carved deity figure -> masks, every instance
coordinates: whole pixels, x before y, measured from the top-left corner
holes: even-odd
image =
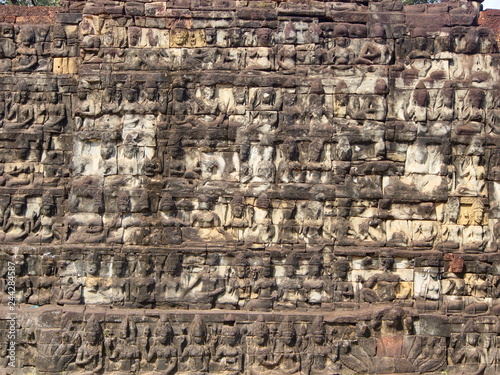
[[[334,261],[333,270],[333,279],[331,285],[331,292],[332,298],[334,302],[352,301],[354,297],[354,292],[352,284],[348,279],[348,275],[350,268],[349,262],[341,260]]]
[[[269,375],[274,374],[274,370],[276,369],[278,362],[274,357],[274,349],[269,336],[269,329],[262,315],[259,315],[256,321],[252,324],[251,333],[252,338],[248,346],[247,353],[247,363],[249,375]]]
[[[152,260],[149,256],[138,258],[135,264],[134,270],[132,273],[133,277],[130,278],[130,303],[134,306],[140,307],[149,306],[154,302],[155,280],[151,274],[153,265]]]
[[[349,47],[349,34],[348,29],[346,25],[336,25],[333,32],[335,46],[328,51],[328,61],[338,66],[346,66],[353,63],[355,57],[355,53],[353,49]]]
[[[240,309],[244,307],[250,298],[251,288],[251,281],[249,277],[249,263],[246,257],[242,252],[233,259],[228,280],[226,284],[226,289],[224,294],[220,296],[217,302],[217,306],[220,306],[233,309]]]
[[[55,295],[55,289],[58,278],[56,275],[56,262],[50,254],[41,258],[40,276],[33,277],[33,285],[34,293],[28,300],[28,304],[41,305],[53,303]]]
[[[57,92],[51,92],[47,94],[48,96],[48,106],[46,112],[46,118],[43,126],[45,131],[52,132],[60,132],[65,125],[67,120],[66,113],[66,109],[64,103],[60,102],[59,95]]]
[[[154,368],[155,374],[169,375],[174,374],[177,368],[178,356],[177,348],[173,345],[174,332],[170,323],[165,320],[161,320],[157,325],[155,332],[155,338],[153,344],[150,349],[147,358],[148,362],[154,362]]]
[[[250,310],[268,310],[272,309],[277,296],[277,287],[276,282],[273,276],[273,269],[271,263],[271,259],[266,257],[261,260],[258,271],[258,277],[252,286],[252,299],[247,303],[246,308]]]
[[[376,24],[373,28],[371,35],[375,39],[372,41],[367,41],[362,47],[360,52],[358,56],[354,61],[355,64],[362,64],[366,65],[379,64],[389,64],[392,60],[392,47],[386,44],[385,31],[381,24]]]
[[[286,258],[284,264],[284,276],[278,286],[278,297],[276,305],[277,308],[288,309],[295,309],[298,302],[304,302],[306,299],[304,292],[302,280],[296,276],[295,270],[299,268],[299,264],[297,256],[295,253],[290,253]]]
[[[311,332],[310,341],[307,348],[307,352],[306,356],[307,360],[307,365],[309,369],[308,375],[330,375],[340,372],[340,367],[338,362],[339,358],[339,347],[336,345],[331,345],[327,342],[326,335],[326,331],[322,317],[318,315],[314,320],[311,326]]]
[[[220,363],[220,369],[217,373],[228,375],[237,375],[242,373],[243,369],[243,350],[239,344],[241,333],[238,327],[229,325],[225,325],[222,330],[221,334],[222,338],[222,343],[215,352],[214,361]]]
[[[117,369],[125,374],[130,373],[135,373],[139,371],[140,359],[141,354],[136,342],[137,333],[135,323],[130,320],[129,317],[125,317],[121,324],[120,331],[120,338],[112,343],[113,350],[109,358],[113,361],[117,362]]]
[[[18,45],[17,52],[17,57],[13,61],[13,66],[12,70],[15,72],[20,72],[33,71],[37,67],[38,63],[38,59],[37,52],[34,46],[36,38],[34,26],[24,26],[21,30],[19,38],[21,43]]]
[[[323,263],[321,257],[318,255],[314,255],[309,261],[307,275],[303,283],[303,288],[306,295],[307,301],[310,306],[317,307],[321,306],[321,303],[329,302],[330,298],[328,294],[328,284],[322,274]]]
[[[35,119],[33,103],[30,102],[30,98],[29,89],[26,83],[22,81],[18,83],[18,94],[14,96],[13,101],[7,105],[5,128],[8,129],[28,129],[33,124]]]
[[[85,326],[83,343],[78,350],[75,363],[79,367],[83,370],[82,375],[94,375],[102,373],[104,369],[103,336],[101,327],[95,316],[92,316],[87,322]]]
[[[209,371],[210,354],[211,355],[209,344],[207,342],[208,337],[207,328],[204,320],[200,315],[196,315],[191,323],[189,331],[189,339],[190,341],[182,353],[181,360],[184,364],[186,369],[182,374],[191,375],[195,375]]]
[[[276,375],[303,374],[301,371],[301,359],[298,352],[296,331],[293,323],[287,315],[284,319],[280,325],[278,333],[279,335],[279,341],[275,350],[275,361],[277,365]]]
[[[13,196],[11,203],[11,208],[6,212],[2,228],[5,233],[4,242],[17,242],[22,240],[27,237],[31,230],[31,219],[27,215],[27,205],[25,196]]]
[[[47,243],[51,242],[55,239],[61,241],[63,233],[63,225],[54,218],[56,207],[53,196],[45,193],[42,198],[42,204],[40,210],[40,214],[35,216],[33,219],[33,223],[32,234],[28,240],[29,242],[38,243]]]
[[[364,282],[363,287],[360,291],[361,300],[369,303],[394,301],[397,297],[397,289],[400,282],[400,278],[398,275],[391,272],[394,264],[394,258],[387,256],[380,260],[384,271],[371,276]]]

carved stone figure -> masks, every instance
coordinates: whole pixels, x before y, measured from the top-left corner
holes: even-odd
[[[139,371],[140,367],[140,351],[136,343],[136,337],[137,335],[135,323],[127,317],[121,322],[120,333],[118,340],[112,343],[113,350],[109,358],[113,361],[117,363],[117,370],[121,373],[133,373]]]
[[[307,373],[311,375],[324,375],[340,372],[340,364],[338,363],[339,357],[339,347],[335,345],[330,346],[328,342],[327,343],[326,332],[322,317],[318,315],[314,320],[311,326],[311,333],[310,342],[307,348],[307,364],[309,368]]]
[[[102,373],[104,369],[103,344],[103,333],[99,322],[95,316],[92,316],[86,323],[84,333],[84,338],[82,346],[78,350],[75,363],[77,366],[82,368],[83,374],[93,375]]]
[[[215,352],[214,361],[220,363],[220,370],[216,373],[232,375],[237,375],[242,373],[243,369],[243,351],[239,343],[241,334],[238,327],[227,325],[223,327],[221,334],[222,338],[222,343]]]
[[[155,330],[155,339],[149,351],[147,358],[148,362],[154,362],[155,366],[153,374],[162,374],[169,375],[174,374],[177,368],[178,356],[178,352],[173,343],[174,333],[170,322],[166,321],[160,321]]]
[[[209,369],[209,364],[211,353],[207,342],[208,334],[206,325],[203,319],[200,315],[196,315],[191,323],[189,331],[190,341],[182,353],[181,357],[181,361],[184,362],[185,370],[180,373],[193,375],[207,372]]]
[[[262,315],[259,315],[256,321],[252,324],[251,333],[253,340],[249,343],[247,355],[247,362],[250,375],[272,375],[278,364],[280,358],[275,359],[273,347],[269,340],[270,339],[269,335],[270,335],[269,329]]]
[[[293,323],[287,315],[285,317],[279,328],[279,339],[275,351],[275,359],[277,366],[276,374],[301,374],[301,360],[297,346],[297,334]]]
[[[383,269],[383,273],[378,273],[370,277],[364,282],[363,287],[360,292],[361,299],[366,302],[383,302],[394,301],[397,297],[397,290],[400,279],[398,275],[391,272],[394,264],[394,259],[389,256],[383,258],[381,261]]]

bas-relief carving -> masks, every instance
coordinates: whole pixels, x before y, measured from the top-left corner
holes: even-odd
[[[498,249],[496,166],[497,102],[493,83],[498,79],[495,40],[489,28],[458,26],[440,34],[427,32],[426,25],[393,25],[378,17],[376,23],[364,24],[365,4],[312,4],[309,10],[296,4],[267,4],[262,8],[240,7],[230,22],[226,15],[194,9],[218,4],[169,4],[125,4],[125,18],[120,5],[100,8],[89,3],[81,24],[29,25],[0,25],[0,61],[3,83],[0,95],[1,152],[0,237],[8,249],[31,245],[36,250],[16,255],[16,302],[36,306],[139,308],[155,313],[159,309],[222,310],[260,312],[293,312],[292,317],[258,318],[253,325],[227,316],[216,322],[203,313],[191,324],[164,317],[143,320],[122,315],[113,320],[81,318],[62,330],[51,327],[54,344],[35,340],[37,333],[26,328],[20,348],[27,367],[82,373],[148,373],[293,374],[430,372],[449,367],[451,372],[495,373],[498,363],[493,323],[480,323],[472,330],[464,325],[450,335],[419,330],[419,312],[443,315],[479,314],[494,322],[498,313],[498,272],[494,256]],[[320,319],[294,320],[296,311],[347,311],[382,307],[388,302],[417,310],[411,317],[396,309],[344,326]],[[464,264],[443,268],[425,255],[448,252],[465,256]],[[344,23],[330,23],[313,12],[341,12]],[[100,249],[95,257],[76,252],[69,261],[63,258],[83,245]],[[195,243],[204,243],[206,255],[194,256],[186,251]],[[208,245],[238,246],[238,251],[216,254]],[[257,255],[244,249],[273,247],[280,250]],[[472,4],[461,4],[465,16],[478,17]],[[7,300],[7,278],[2,270],[2,300]],[[378,257],[383,246],[400,255]],[[383,10],[388,15],[400,16],[399,10]],[[57,358],[51,366],[43,357]],[[254,27],[259,16],[268,19]],[[271,19],[276,8],[281,18]]]

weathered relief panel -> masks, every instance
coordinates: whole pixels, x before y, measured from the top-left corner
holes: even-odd
[[[24,15],[14,8],[0,8],[0,291],[0,337],[7,337],[15,326],[14,352],[9,338],[0,342],[0,365],[12,373],[53,374],[223,374],[227,375],[342,374],[500,374],[500,59],[495,32],[478,24],[480,2],[461,0],[403,7],[399,0],[368,1],[112,1],[74,0],[47,16]]]

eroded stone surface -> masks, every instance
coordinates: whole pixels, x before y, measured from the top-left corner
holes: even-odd
[[[70,1],[42,16],[7,7],[0,26],[0,209],[2,330],[6,332],[9,296],[19,304],[17,366],[32,373],[193,374],[279,374],[436,373],[499,373],[500,294],[499,151],[499,65],[497,37],[491,29],[477,25],[480,4],[469,0],[403,7],[398,0],[356,2],[238,1],[93,2]],[[0,361],[9,369],[6,343],[2,343]]]

